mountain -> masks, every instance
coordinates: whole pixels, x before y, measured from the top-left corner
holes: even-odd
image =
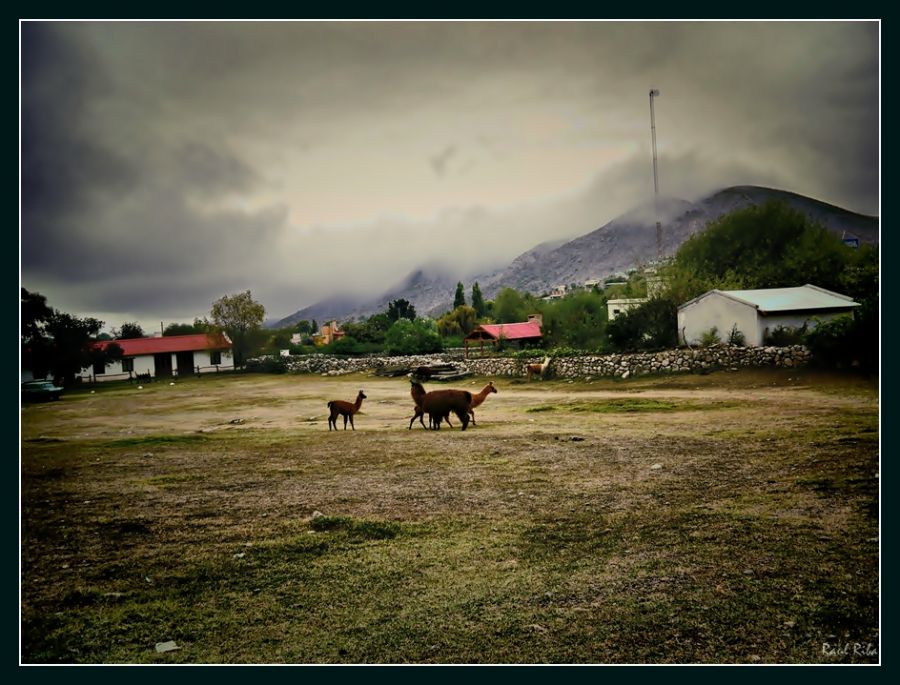
[[[590,279],[601,279],[653,261],[657,258],[655,215],[654,204],[650,203],[626,213],[591,232],[569,241],[545,242],[518,256],[505,268],[465,280],[434,269],[415,271],[394,288],[378,298],[366,302],[328,301],[308,307],[278,322],[276,327],[289,325],[295,321],[314,318],[322,321],[334,318],[340,320],[363,317],[386,310],[390,300],[404,298],[411,302],[420,315],[438,316],[451,309],[456,283],[462,279],[468,297],[473,282],[478,282],[485,299],[491,299],[504,287],[539,294],[549,291],[557,285],[583,282]],[[701,230],[710,222],[734,210],[775,200],[782,201],[820,223],[838,235],[848,234],[857,237],[864,243],[876,244],[878,240],[878,218],[859,214],[792,192],[754,186],[735,186],[718,191],[696,202],[667,198],[659,201],[663,255],[671,257],[688,237]]]

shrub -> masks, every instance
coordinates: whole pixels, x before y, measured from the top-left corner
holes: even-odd
[[[741,347],[745,346],[746,342],[746,338],[744,333],[738,329],[736,324],[734,324],[730,333],[728,337],[728,344]]]
[[[701,346],[708,347],[721,342],[717,327],[713,326],[713,327],[702,333],[699,342]]]
[[[385,338],[385,352],[390,355],[404,355],[427,354],[439,352],[443,350],[443,343],[432,321],[424,319],[410,320],[401,318],[395,322],[387,332]]]
[[[812,353],[814,365],[835,368],[845,368],[858,367],[867,372],[874,372],[878,366],[878,333],[877,322],[866,316],[841,315],[830,320],[820,323],[805,336],[805,343]]]
[[[288,363],[286,358],[275,355],[257,358],[248,359],[245,366],[246,371],[250,372],[282,374],[288,372]]]
[[[801,327],[797,328],[778,326],[767,334],[764,339],[764,344],[770,346],[783,347],[797,345],[801,345],[805,343],[807,328],[805,322]]]

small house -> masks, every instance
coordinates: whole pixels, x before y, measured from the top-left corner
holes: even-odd
[[[678,308],[678,335],[681,342],[687,344],[697,343],[704,334],[715,327],[724,340],[734,329],[743,334],[747,345],[762,346],[769,334],[779,327],[786,329],[796,329],[805,325],[811,329],[820,322],[852,311],[858,304],[849,297],[809,284],[800,287],[748,290],[712,290],[685,303]]]
[[[83,369],[79,375],[82,380],[95,381],[125,380],[149,374],[151,378],[175,377],[233,369],[234,365],[231,342],[224,333],[202,333],[186,335],[112,340],[94,342],[93,347],[101,349],[113,342],[122,348],[124,358],[107,366],[100,364]]]
[[[335,341],[344,337],[345,333],[340,330],[336,319],[322,325],[320,329],[319,333],[313,335],[313,340],[316,345],[328,345]]]
[[[470,344],[478,343],[482,352],[485,342],[489,342],[496,349],[502,341],[515,344],[521,348],[528,344],[540,343],[543,339],[541,329],[543,317],[539,314],[529,315],[526,322],[499,324],[482,324],[478,326],[464,338],[465,355],[468,359]]]

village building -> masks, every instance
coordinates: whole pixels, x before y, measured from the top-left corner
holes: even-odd
[[[99,382],[137,378],[160,378],[179,377],[234,369],[232,343],[224,333],[202,333],[186,335],[112,340],[93,342],[93,347],[101,349],[114,342],[123,349],[123,358],[107,366],[101,363],[84,369],[77,376],[83,381]]]
[[[814,328],[818,323],[852,311],[858,304],[850,297],[808,284],[798,287],[750,290],[712,290],[685,303],[677,309],[679,341],[685,344],[696,344],[705,333],[715,327],[723,339],[735,330],[743,334],[746,344],[753,346],[764,345],[767,337],[779,327],[786,329],[796,329],[806,325],[808,329]]]
[[[319,332],[313,335],[313,340],[316,345],[327,345],[344,337],[345,333],[340,330],[336,319],[322,325]]]
[[[497,324],[480,324],[464,338],[465,354],[467,359],[469,355],[469,349],[471,345],[477,343],[481,352],[483,352],[485,342],[490,343],[496,351],[501,342],[511,343],[521,348],[529,344],[540,344],[543,339],[541,330],[543,317],[539,314],[528,315],[528,320],[524,322]]]

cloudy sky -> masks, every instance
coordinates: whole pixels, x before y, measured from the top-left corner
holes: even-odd
[[[146,330],[208,314],[214,299],[248,289],[275,319],[336,293],[378,294],[422,265],[443,265],[462,277],[491,270],[540,242],[582,235],[653,196],[648,89],[661,90],[655,101],[661,194],[692,200],[728,184],[759,184],[797,192],[865,214],[879,214],[879,23],[869,22],[22,22],[21,28],[21,284],[65,312],[104,319],[108,328],[137,320]]]

